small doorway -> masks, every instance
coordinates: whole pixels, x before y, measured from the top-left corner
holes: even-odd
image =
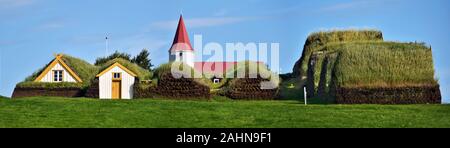
[[[121,99],[121,81],[119,80],[113,80],[112,83],[112,99]]]
[[[112,88],[112,93],[111,91],[112,95],[111,98],[114,99],[121,99],[121,73],[113,73]]]

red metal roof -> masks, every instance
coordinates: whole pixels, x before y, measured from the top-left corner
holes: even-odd
[[[184,22],[183,17],[181,14],[180,17],[177,29],[173,43],[171,49],[170,47],[170,51],[176,51],[185,50],[192,51],[194,50],[191,45],[187,31]]]

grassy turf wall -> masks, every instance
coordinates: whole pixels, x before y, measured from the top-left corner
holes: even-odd
[[[155,97],[173,99],[211,99],[210,88],[207,82],[210,80],[203,78],[184,78],[186,77],[179,78],[175,78],[172,74],[171,69],[174,63],[166,63],[168,64],[163,64],[155,70],[155,78],[152,83],[147,85],[141,84],[135,85],[135,98],[153,98]],[[184,64],[178,63],[180,72],[184,68],[188,68],[192,75],[195,73],[195,70]],[[175,75],[181,75],[185,74],[181,72],[179,73],[175,73]]]
[[[329,101],[340,103],[369,103],[392,104],[421,103],[439,103],[441,98],[438,83],[435,77],[431,48],[422,43],[410,43],[384,42],[382,32],[374,30],[344,30],[338,31],[320,32],[311,34],[306,41],[301,59],[294,65],[293,74],[296,78],[306,79],[307,92],[309,97],[313,97],[325,99]]]
[[[194,79],[192,78],[174,78],[171,73],[167,73],[163,75],[158,79],[158,84],[155,90],[156,95],[159,96],[167,98],[179,99],[194,98],[198,98],[209,99],[210,97],[210,87],[207,85],[200,83]]]
[[[229,90],[226,91],[226,96],[233,99],[246,100],[272,100],[276,98],[278,94],[279,88],[273,89],[261,89],[261,82],[265,81],[269,81],[268,79],[264,79],[260,77],[256,78],[243,78],[235,79],[231,80],[230,85],[228,88]]]
[[[87,90],[86,91],[85,96],[89,98],[99,98],[99,80],[97,79],[95,79],[91,84]]]
[[[280,79],[278,75],[270,71],[267,66],[261,63],[247,61],[243,62],[239,62],[235,69],[232,69],[227,72],[228,77],[232,76],[236,77],[230,80],[227,87],[223,88],[226,96],[233,99],[259,100],[273,100],[278,96]],[[267,84],[267,85],[273,86],[273,89],[266,89],[262,86]],[[245,77],[237,77],[242,74]],[[243,71],[246,73],[239,73]]]
[[[300,78],[307,76],[308,62],[310,61],[310,57],[314,52],[318,51],[325,45],[336,42],[364,41],[383,41],[383,36],[381,31],[373,30],[341,30],[339,31],[326,31],[313,33],[309,35],[305,43],[302,54],[301,58],[295,63],[293,70],[293,75]]]
[[[315,81],[318,81],[318,86],[313,86],[317,88],[317,96],[323,99],[328,102],[332,102],[334,96],[331,94],[335,94],[335,93],[331,91],[336,88],[331,88],[332,80],[332,72],[334,69],[337,56],[338,58],[338,53],[334,52],[327,52],[325,56],[324,60],[322,63],[320,73],[316,72],[315,74],[319,73],[317,74],[319,75],[315,75],[315,77],[319,77],[320,75],[320,79]]]
[[[41,96],[60,97],[83,97],[85,92],[84,93],[84,89],[78,88],[71,88],[67,87],[61,88],[22,88],[16,87],[13,92],[12,97],[13,98],[19,98],[28,97]]]
[[[341,43],[329,45],[326,47],[328,51],[334,51],[339,52],[333,67],[327,69],[332,70],[331,77],[331,81],[323,80],[331,83],[327,86],[319,86],[319,88],[335,89],[328,92],[330,96],[335,96],[336,103],[365,103],[388,104],[406,104],[429,103],[440,103],[441,97],[437,80],[433,77],[435,73],[433,64],[432,53],[430,48],[421,43],[373,42],[353,42],[349,43]],[[330,75],[326,72],[324,75]]]
[[[329,48],[339,49],[340,56],[337,59],[334,71],[337,84],[340,86],[385,86],[420,85],[436,85],[437,83],[434,77],[435,74],[431,49],[422,44],[410,43],[382,42],[360,42],[356,43],[351,43],[337,44]]]
[[[317,95],[320,77],[320,75],[322,67],[326,54],[325,53],[320,51],[321,52],[316,52],[311,55],[310,60],[308,65],[307,74],[307,80],[306,84],[308,97],[316,96]]]

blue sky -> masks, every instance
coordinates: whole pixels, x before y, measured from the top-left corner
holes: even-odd
[[[50,0],[0,0],[0,95],[10,96],[15,84],[19,82],[50,61],[55,53],[65,53],[76,57],[80,57],[92,63],[96,57],[105,56],[105,43],[104,38],[107,33],[110,38],[110,51],[115,50],[135,54],[143,48],[149,49],[153,63],[157,65],[168,61],[168,50],[173,39],[179,14],[183,12],[191,40],[195,34],[202,34],[204,42],[218,42],[223,44],[229,42],[257,42],[280,43],[281,72],[291,72],[294,62],[300,58],[305,39],[309,33],[325,29],[374,28],[383,31],[385,40],[398,41],[422,41],[432,45],[436,70],[441,86],[441,90],[446,102],[450,102],[450,59],[446,57],[450,56],[450,1],[446,0],[303,0],[183,0],[131,0],[127,1],[117,0],[82,0],[72,1]]]

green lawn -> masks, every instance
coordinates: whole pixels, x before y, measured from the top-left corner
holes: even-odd
[[[110,101],[84,98],[80,99],[48,98],[35,98],[17,99],[13,100],[5,99],[0,99],[0,127],[262,127],[266,128],[293,127],[446,127],[450,127],[450,105],[311,105],[305,106],[300,102],[294,100],[276,101],[237,101],[221,98],[216,98],[211,101],[195,101],[153,100]]]

